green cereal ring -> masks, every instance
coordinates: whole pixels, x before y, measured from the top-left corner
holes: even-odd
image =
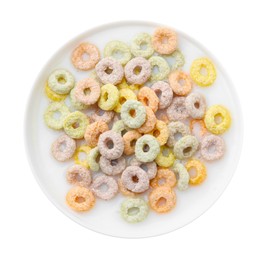
[[[172,166],[175,160],[175,157],[173,153],[169,148],[165,146],[161,146],[160,148],[160,152],[157,156],[155,160],[158,166],[167,168]]]
[[[132,56],[129,48],[124,42],[118,41],[112,41],[108,43],[107,43],[104,49],[104,56],[107,57],[112,57],[117,60],[123,65],[124,65],[130,60]],[[122,57],[119,57],[120,56]]]
[[[63,128],[63,123],[65,118],[70,112],[67,106],[62,102],[52,102],[47,108],[44,114],[44,118],[45,122],[47,125],[49,127],[56,130],[59,130]],[[56,113],[60,113],[60,114],[59,118],[54,117],[54,116]]]
[[[154,49],[152,47],[152,42],[151,44],[152,39],[150,35],[146,33],[139,33],[134,39],[131,45],[131,50],[132,54],[136,57],[138,56],[146,58],[149,58],[154,53]],[[145,48],[143,49],[142,47],[144,44]]]
[[[94,147],[96,148],[91,149],[86,158],[88,164],[91,170],[96,172],[99,171],[99,157],[100,155],[98,147]]]
[[[166,78],[170,72],[170,68],[166,60],[163,58],[159,56],[151,56],[153,57],[149,58],[149,63],[150,61],[152,71],[150,80],[153,81],[158,81],[162,80]],[[155,73],[154,70],[155,67],[158,67],[158,73]]]
[[[128,198],[122,202],[120,212],[123,219],[130,223],[135,223],[143,221],[147,216],[149,211],[148,205],[143,199],[137,198]],[[133,212],[131,211],[135,211],[135,213]]]
[[[134,100],[128,100],[122,105],[121,112],[121,118],[126,126],[127,126],[134,129],[137,128],[141,127],[144,123],[146,119],[146,110],[142,103],[138,101]]]
[[[52,72],[48,79],[48,86],[55,92],[59,94],[68,94],[73,87],[74,87],[75,81],[73,76],[69,71],[62,69],[60,69],[53,72]]]
[[[179,50],[177,50],[172,53],[173,54],[167,55],[161,55],[164,59],[168,61],[169,65],[170,64],[170,60],[173,59],[174,61],[172,65],[170,65],[171,72],[172,71],[174,71],[179,69],[184,66],[185,62],[185,59],[183,53]]]
[[[196,137],[195,136],[187,135],[183,137],[178,141],[176,143],[174,146],[174,156],[181,160],[184,159],[190,158],[197,150],[198,149],[199,143]]]
[[[98,102],[98,106],[102,109],[108,111],[108,110],[112,110],[117,106],[119,99],[119,92],[117,88],[112,84],[107,84],[101,87],[101,94],[100,98]]]
[[[184,191],[184,190],[188,189],[189,183],[189,181],[190,177],[188,172],[184,165],[177,161],[175,161],[173,166],[172,169],[178,176],[179,177],[178,179],[177,186],[180,191]]]
[[[79,111],[75,111],[75,112],[69,114],[64,120],[63,124],[64,130],[68,136],[72,137],[70,138],[79,139],[84,137],[84,135],[85,131],[89,123],[89,120],[87,116],[83,113]]]
[[[70,99],[72,107],[76,110],[83,110],[88,108],[89,106],[84,104],[77,100],[76,101],[75,94],[75,88],[73,88],[70,92]]]
[[[120,136],[122,136],[127,132],[131,130],[131,129],[124,124],[123,120],[120,120],[116,121],[113,125],[112,129],[113,131],[118,133],[122,135]]]
[[[135,150],[135,155],[138,161],[143,162],[152,162],[156,158],[160,151],[160,147],[159,143],[156,139],[156,138],[151,135],[147,134],[145,134],[136,141]]]

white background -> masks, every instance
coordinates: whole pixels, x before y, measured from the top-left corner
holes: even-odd
[[[231,258],[260,259],[270,259],[271,205],[270,135],[271,53],[271,42],[270,31],[271,19],[269,1],[229,1],[191,1],[157,1],[122,1],[118,0],[110,1],[34,1],[0,1],[0,90],[1,135],[0,147],[1,151],[0,206],[0,259],[89,259],[93,258],[134,259],[144,258],[161,259],[227,259]],[[232,181],[225,192],[213,207],[197,220],[185,227],[169,234],[154,238],[134,240],[112,238],[92,232],[76,224],[59,212],[43,194],[32,175],[25,155],[23,133],[24,112],[27,98],[38,72],[53,53],[67,41],[83,31],[100,24],[114,21],[131,19],[148,20],[173,26],[195,38],[209,49],[224,66],[235,84],[242,106],[245,125],[244,147],[238,169]]]

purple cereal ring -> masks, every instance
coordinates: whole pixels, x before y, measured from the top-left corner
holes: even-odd
[[[65,134],[63,134],[57,138],[53,143],[51,147],[52,154],[56,160],[61,161],[65,161],[69,159],[73,156],[76,149],[76,144],[75,140],[74,140]]]
[[[144,163],[139,161],[135,158],[134,158],[130,161],[130,165],[133,166],[137,166],[144,170],[147,174],[149,179],[153,179],[156,176],[157,172],[157,166],[155,162]]]
[[[171,103],[173,98],[173,92],[171,88],[167,82],[161,81],[157,81],[159,82],[154,83],[151,88],[156,94],[159,99],[159,109],[164,109],[168,107]]]
[[[100,87],[98,82],[91,78],[87,78],[77,82],[75,89],[74,95],[76,100],[86,105],[90,105],[94,104],[98,101],[101,92]],[[85,94],[87,90],[90,93]]]
[[[123,78],[124,74],[123,68],[121,64],[116,60],[112,58],[108,57],[103,59],[95,66],[97,75],[104,84],[106,84],[110,83],[114,85],[115,85],[121,82]]]
[[[175,97],[172,102],[170,106],[167,109],[167,115],[169,120],[172,121],[179,121],[187,118],[189,115],[185,105],[185,97]]]
[[[141,85],[145,83],[150,77],[151,73],[151,66],[149,61],[142,57],[138,57],[134,58],[127,63],[124,70],[127,81],[131,84],[136,84]]]
[[[101,199],[105,200],[109,200],[111,199],[117,194],[118,190],[118,185],[115,179],[111,177],[104,175],[102,175],[95,178],[92,185],[91,184],[91,189],[94,194]],[[102,190],[101,187],[103,185],[107,186],[107,190],[105,191]]]
[[[121,135],[111,130],[110,130],[101,134],[98,141],[98,146],[100,154],[106,158],[110,160],[113,160],[119,158],[123,154],[124,148],[124,143],[123,139]]]
[[[111,160],[106,159],[104,156],[101,156],[99,161],[100,167],[103,173],[114,176],[119,174],[123,172],[126,166],[126,161],[124,157],[121,157],[117,159]]]
[[[200,151],[203,158],[204,159],[208,161],[218,160],[219,159],[224,155],[225,145],[224,141],[221,137],[214,135],[208,135],[204,137],[203,138],[201,144],[201,149]]]
[[[204,117],[206,109],[206,102],[205,98],[202,94],[198,93],[191,93],[186,97],[185,104],[187,111],[190,116],[195,119],[200,119]]]
[[[121,176],[121,180],[124,186],[129,190],[133,192],[140,193],[146,191],[149,187],[149,178],[147,174],[144,170],[137,166],[128,166],[123,172]]]
[[[67,181],[71,184],[78,186],[88,187],[90,184],[92,179],[91,174],[91,173],[86,167],[79,165],[73,165],[67,170],[66,177]]]

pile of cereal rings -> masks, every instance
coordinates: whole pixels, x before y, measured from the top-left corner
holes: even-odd
[[[156,29],[152,35],[141,33],[135,36],[130,45],[120,41],[111,41],[105,45],[102,59],[99,49],[91,43],[85,42],[77,46],[71,54],[71,62],[77,71],[89,71],[88,77],[77,81],[67,69],[57,69],[50,74],[45,85],[45,93],[51,102],[43,115],[48,127],[57,131],[65,130],[52,144],[51,151],[54,158],[61,163],[73,159],[75,163],[66,170],[66,181],[72,185],[66,196],[66,202],[74,211],[87,211],[93,208],[97,198],[104,200],[111,200],[120,192],[125,198],[121,204],[119,211],[124,220],[130,223],[143,221],[147,216],[150,209],[158,213],[167,213],[175,207],[177,200],[175,188],[181,192],[193,185],[198,185],[204,182],[207,176],[206,162],[218,160],[224,155],[225,144],[221,136],[231,126],[231,117],[229,111],[224,106],[217,104],[208,107],[203,94],[191,91],[197,87],[209,87],[216,81],[216,69],[211,60],[204,57],[193,60],[189,73],[182,70],[185,61],[183,53],[179,50],[177,33],[171,29],[162,27]],[[174,59],[173,65],[169,63],[168,58]],[[83,160],[81,154],[86,154]]]

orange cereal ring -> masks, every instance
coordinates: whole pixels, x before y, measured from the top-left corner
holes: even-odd
[[[150,181],[150,185],[153,189],[154,188],[160,187],[167,186],[172,188],[176,186],[177,180],[175,175],[174,172],[168,169],[164,168],[158,168],[157,174],[156,174],[155,178],[154,178]]]
[[[151,88],[147,87],[143,87],[139,90],[138,95],[138,100],[140,101],[146,106],[150,107],[153,111],[154,112],[156,112],[158,108],[159,100],[159,99],[155,93]]]
[[[154,128],[156,124],[157,120],[155,115],[153,111],[150,107],[145,107],[146,111],[146,120],[142,126],[137,129],[138,132],[143,134],[151,132]]]
[[[192,119],[190,122],[190,129],[192,134],[195,135],[195,130],[194,132],[195,126],[195,124],[199,124],[200,126],[200,130],[199,134],[201,138],[202,137],[206,134],[207,134],[207,129],[205,125],[204,120],[200,119]]]
[[[155,211],[159,213],[164,213],[168,212],[174,208],[176,204],[176,195],[174,191],[169,187],[165,186],[161,187],[156,188],[150,192],[149,197],[149,203],[151,208]]]
[[[130,155],[134,153],[135,151],[135,144],[138,138],[139,139],[142,135],[136,130],[132,130],[127,132],[123,135],[124,145],[124,154],[126,155]]]
[[[77,211],[87,211],[91,209],[95,204],[95,198],[92,192],[88,189],[84,187],[80,186],[76,186],[72,188],[71,188],[67,194],[66,197],[66,201],[69,206],[74,210]]]
[[[171,29],[162,27],[155,29],[155,31],[152,40],[152,44],[155,51],[156,51],[160,54],[170,54],[174,52],[177,48],[177,33]]]
[[[165,144],[166,144],[167,141],[169,136],[169,131],[166,122],[160,121],[162,120],[157,120],[154,128],[152,132],[152,135],[156,138],[160,145],[161,146]]]
[[[191,173],[190,176],[189,183],[193,185],[197,185],[202,183],[206,178],[207,177],[206,168],[204,164],[200,161],[195,159],[192,159],[188,161],[185,166],[188,172],[193,168],[194,168],[196,172],[195,176],[191,176]]]
[[[99,138],[100,134],[101,134],[109,130],[108,125],[103,121],[97,121],[87,126],[84,136],[85,139],[87,144],[91,147],[95,147],[97,145]]]
[[[123,184],[121,179],[118,179],[118,182],[119,190],[124,196],[135,197],[136,195],[137,194],[133,192],[128,190]]]
[[[88,43],[81,43],[80,45],[76,47],[72,54],[71,60],[75,68],[86,71],[87,70],[93,69],[100,59],[100,54],[98,49],[95,45]],[[84,58],[85,54],[87,57],[87,59]]]
[[[169,76],[169,83],[173,91],[176,95],[185,96],[188,94],[189,94],[192,89],[192,81],[188,74],[185,73],[181,71],[173,71]],[[184,84],[180,84],[180,80],[184,82]]]

